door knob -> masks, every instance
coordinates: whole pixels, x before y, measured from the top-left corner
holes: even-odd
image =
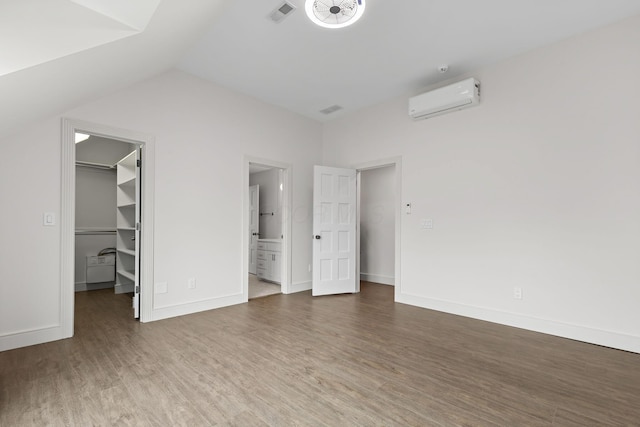
[[[318,235],[313,236],[316,238],[314,239],[321,239],[321,237],[322,236]]]

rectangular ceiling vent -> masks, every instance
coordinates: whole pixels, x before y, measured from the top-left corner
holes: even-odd
[[[281,22],[284,18],[288,16],[295,11],[296,7],[292,4],[286,1],[278,7],[273,11],[271,12],[270,17],[271,20],[277,23]]]
[[[322,112],[320,113],[327,115],[335,112],[342,109],[342,107],[338,105],[334,105],[319,111]]]

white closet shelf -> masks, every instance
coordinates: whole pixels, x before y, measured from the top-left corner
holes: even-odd
[[[135,251],[131,249],[121,248],[120,248],[116,250],[120,253],[126,254],[131,256],[135,256]]]
[[[135,271],[129,270],[118,270],[117,273],[122,276],[132,281],[135,281]]]
[[[118,186],[123,187],[131,187],[135,186],[136,180],[135,174],[134,176],[119,183],[118,182]]]
[[[135,228],[133,227],[118,227],[117,230],[122,231],[135,231]]]
[[[134,202],[129,202],[131,203],[127,203],[118,205],[118,208],[126,208],[135,207],[136,205],[136,203]]]

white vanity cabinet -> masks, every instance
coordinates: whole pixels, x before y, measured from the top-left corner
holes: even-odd
[[[278,239],[258,239],[257,248],[257,263],[256,274],[259,279],[269,281],[276,283],[280,283],[281,279],[281,241]]]

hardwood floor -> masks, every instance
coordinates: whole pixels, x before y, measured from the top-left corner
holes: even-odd
[[[281,285],[265,281],[258,279],[256,275],[249,274],[248,281],[248,299],[250,300],[267,296],[278,294],[282,293]]]
[[[640,425],[640,355],[393,303],[393,287],[364,283],[360,294],[312,298],[309,292],[256,299],[246,304],[141,325],[129,317],[129,297],[104,290],[76,293],[76,336],[72,339],[0,353],[0,426],[76,425],[205,426],[359,425],[372,426],[552,426]]]

